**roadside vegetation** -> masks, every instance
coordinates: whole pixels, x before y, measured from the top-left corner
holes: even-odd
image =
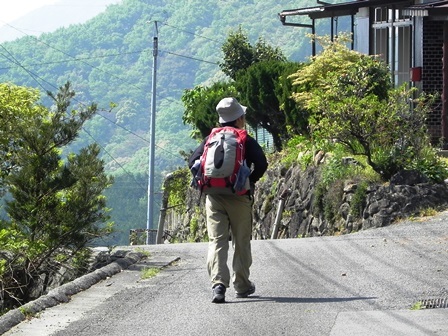
[[[184,122],[192,126],[194,138],[203,139],[218,122],[214,108],[222,95],[234,95],[248,108],[246,118],[249,125],[254,128],[261,126],[273,134],[276,153],[273,154],[273,161],[281,161],[284,166],[299,165],[304,169],[313,164],[317,153],[323,156],[325,164],[321,166],[319,183],[315,189],[314,212],[323,214],[328,221],[334,219],[341,202],[344,185],[349,182],[358,185],[350,210],[352,215],[360,217],[364,200],[369,185],[387,183],[394,174],[404,170],[418,171],[434,183],[442,183],[448,176],[447,161],[437,155],[437,149],[431,143],[425,121],[436,96],[420,92],[405,85],[394,87],[386,64],[381,59],[350,50],[347,46],[350,41],[347,35],[342,34],[332,42],[329,37],[312,36],[322,47],[322,51],[307,63],[289,63],[283,56],[280,50],[272,48],[260,41],[251,46],[245,33],[239,29],[230,34],[222,49],[225,61],[221,63],[222,71],[229,76],[227,81],[215,83],[208,87],[199,86],[185,92],[182,98],[185,106]]]
[[[38,104],[40,95],[37,90],[6,84],[0,84],[0,163],[0,189],[6,200],[2,208],[8,219],[0,220],[0,313],[19,306],[43,294],[53,285],[54,275],[66,272],[74,276],[85,273],[88,266],[90,251],[87,247],[90,242],[112,232],[112,223],[110,222],[105,197],[101,194],[114,181],[104,173],[104,164],[99,158],[100,148],[95,144],[83,148],[76,154],[63,152],[66,147],[77,138],[79,132],[85,122],[94,116],[98,109],[96,105],[81,106],[77,109],[69,109],[75,94],[68,84],[60,88],[58,93],[49,95],[54,104],[50,109]]]
[[[430,142],[425,121],[435,97],[404,85],[397,88],[393,86],[387,65],[377,57],[367,55],[348,49],[349,38],[343,34],[333,41],[326,37],[311,36],[321,44],[323,51],[307,63],[291,63],[286,61],[281,51],[268,46],[261,40],[254,45],[250,44],[246,35],[240,28],[230,34],[223,46],[224,62],[220,64],[223,72],[229,76],[228,81],[215,83],[208,87],[200,86],[185,91],[182,100],[185,106],[183,121],[193,127],[193,138],[202,139],[217,125],[217,116],[214,109],[221,96],[233,95],[248,107],[246,118],[249,125],[254,128],[261,126],[273,135],[276,152],[284,151],[284,163],[291,164],[298,160],[305,166],[310,164],[316,152],[321,150],[327,153],[335,153],[341,157],[350,155],[366,168],[366,175],[374,173],[383,181],[387,181],[396,173],[404,169],[414,169],[420,171],[433,181],[439,183],[447,177],[447,164],[437,156],[437,152]]]
[[[160,271],[160,269],[159,268],[151,267],[145,267],[147,268],[142,269],[141,274],[141,278],[142,280],[146,280],[155,277]]]
[[[313,163],[317,152],[326,157],[320,171],[320,181],[315,191],[315,210],[325,214],[326,218],[334,218],[345,181],[359,184],[350,211],[360,214],[366,191],[370,183],[387,183],[394,174],[402,170],[417,170],[435,183],[442,183],[448,176],[447,163],[439,158],[428,137],[425,120],[434,97],[404,86],[393,88],[387,66],[378,59],[349,50],[346,46],[348,40],[343,36],[333,41],[323,37],[318,39],[323,48],[321,53],[307,63],[289,62],[280,50],[259,39],[255,45],[250,44],[246,33],[240,28],[230,33],[222,48],[224,55],[220,70],[228,76],[226,80],[184,91],[182,99],[185,109],[182,122],[191,126],[193,139],[200,140],[218,123],[215,105],[224,96],[234,96],[248,107],[246,118],[249,126],[265,128],[273,137],[276,158],[285,166],[299,165],[304,169]],[[88,247],[91,242],[113,232],[104,194],[113,181],[104,171],[104,163],[99,159],[100,147],[94,144],[81,149],[77,154],[64,152],[76,138],[83,124],[98,112],[96,104],[69,109],[75,94],[68,83],[55,94],[48,94],[54,104],[50,109],[38,104],[39,93],[32,89],[4,84],[0,87],[0,133],[0,154],[1,158],[0,187],[7,200],[3,209],[8,219],[0,222],[0,308],[3,312],[21,305],[45,292],[50,286],[54,275],[63,268],[71,270],[76,275],[86,271],[90,255]],[[189,185],[189,172],[184,167],[178,172],[180,177],[164,187],[170,190],[168,204],[181,214],[186,211],[185,201]],[[191,220],[189,239],[194,242],[204,236],[196,221]],[[155,275],[151,269],[144,272],[143,277]],[[344,164],[344,160],[350,160],[351,164]]]
[[[195,142],[190,136],[191,129],[182,124],[183,109],[180,99],[183,90],[200,83],[211,83],[224,76],[217,62],[225,62],[220,49],[230,30],[240,26],[246,28],[251,40],[263,35],[269,44],[281,46],[283,52],[292,60],[303,60],[310,54],[311,46],[304,36],[306,30],[282,26],[277,13],[291,5],[290,0],[236,1],[194,0],[189,1],[157,0],[121,0],[109,5],[103,12],[83,23],[69,25],[38,37],[28,36],[27,31],[21,31],[21,38],[3,44],[0,60],[0,83],[12,82],[18,86],[35,87],[41,89],[43,103],[48,106],[52,103],[45,95],[46,90],[54,91],[66,81],[70,80],[76,93],[76,99],[83,102],[97,102],[99,106],[107,106],[111,101],[117,105],[111,113],[100,112],[85,124],[78,140],[70,146],[74,152],[89,143],[96,142],[103,147],[100,158],[104,159],[106,172],[114,176],[114,183],[106,192],[111,219],[116,223],[117,232],[107,238],[107,245],[128,245],[130,230],[146,228],[147,218],[148,147],[150,136],[149,113],[151,109],[151,76],[153,69],[152,40],[157,29],[159,41],[159,60],[157,68],[157,115],[154,177],[155,203],[160,204],[161,189],[165,175],[185,164],[179,150],[187,151],[195,146]],[[345,32],[350,30],[350,20],[341,18],[337,28]],[[323,31],[326,27],[326,20],[316,20],[316,30]],[[300,7],[314,6],[316,0],[301,0]],[[153,222],[157,224],[158,216],[155,212]]]

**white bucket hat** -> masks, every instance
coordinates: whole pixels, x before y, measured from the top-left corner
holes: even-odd
[[[221,100],[216,107],[216,111],[218,112],[219,116],[219,123],[226,123],[234,121],[246,113],[247,107],[240,104],[236,99],[231,97],[228,97]]]

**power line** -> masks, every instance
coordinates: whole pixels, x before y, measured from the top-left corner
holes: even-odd
[[[176,56],[193,60],[199,61],[205,63],[207,63],[215,65],[219,65],[219,62],[213,62],[204,60],[189,56],[182,55],[167,51],[161,50],[159,51],[172,55]]]
[[[40,82],[36,78],[36,77],[45,82],[57,90],[57,87],[40,77],[35,74],[29,70],[18,61],[1,43],[0,47],[6,51],[10,56],[13,60],[3,54],[1,55],[9,61],[14,64],[26,71],[36,82],[38,85],[46,91],[47,89],[42,86]],[[123,129],[129,133],[134,135],[138,137],[146,142],[150,142],[148,140],[142,137],[128,129],[118,124],[106,117],[101,114],[97,114],[117,126]],[[171,152],[157,145],[154,145],[175,157],[182,159],[178,155]],[[64,52],[59,49],[53,47],[47,43],[43,43],[53,49],[63,53],[71,58],[72,56]],[[93,67],[92,68],[100,70],[108,74],[109,73],[89,64],[85,62],[81,62]],[[134,84],[132,85],[140,90],[144,89]],[[174,100],[171,100],[171,102],[180,103]],[[122,80],[120,77],[116,76],[115,77]],[[34,39],[38,40],[37,38],[33,37]],[[164,99],[169,100],[168,97]],[[77,58],[73,60],[78,60]],[[127,82],[123,81],[125,83]],[[86,58],[89,59],[91,58]]]
[[[98,144],[106,154],[110,156],[114,162],[116,162],[125,173],[132,178],[132,181],[136,184],[138,188],[143,190],[146,191],[146,187],[142,185],[136,180],[134,175],[126,170],[123,165],[122,165],[109,153],[105,147],[98,143],[92,135],[83,127],[82,129],[94,140],[94,142]],[[161,205],[161,204],[155,200],[160,209]],[[121,189],[129,189],[129,187],[125,187],[127,188],[118,188]]]
[[[122,78],[116,75],[85,62],[85,60],[119,56],[146,52],[151,50],[142,50],[134,52],[129,52],[117,53],[109,55],[104,55],[93,57],[82,57],[84,58],[75,57],[58,48],[54,47],[46,42],[25,33],[21,30],[9,24],[6,24],[9,26],[28,36],[32,37],[35,41],[39,42],[71,58],[70,60],[65,60],[52,62],[38,63],[32,64],[27,66],[34,66],[65,63],[68,62],[80,62],[89,66],[94,69],[99,70],[109,75],[118,79],[124,83],[127,83],[141,90],[144,89],[132,83],[129,83]],[[36,82],[40,87],[46,90],[37,79],[38,78],[53,87],[57,89],[57,87],[35,74],[24,66],[1,44],[0,45],[10,56],[9,58],[3,54],[2,55],[5,59],[26,71]],[[218,62],[212,62],[193,57],[182,55],[167,51],[164,51],[165,53],[197,61],[216,65]],[[148,142],[148,140],[129,130],[106,117],[101,114],[97,114],[103,118],[146,142]],[[157,145],[155,145],[159,148],[170,154],[183,160],[179,155],[173,153]],[[163,98],[164,99],[173,102],[179,103],[178,101],[172,100],[167,97]],[[3,67],[5,68],[0,68],[0,70],[7,70],[14,67]],[[91,138],[96,142],[97,142],[93,137]],[[173,27],[178,29],[177,27],[171,26]],[[202,38],[206,37],[201,36]]]
[[[6,51],[10,55],[11,59],[3,54],[0,54],[11,62],[15,63],[29,74],[44,91],[48,90],[41,84],[39,80],[43,81],[55,89],[59,89],[56,86],[29,70],[26,67],[22,66],[20,62],[14,58],[14,57],[4,46],[0,44],[0,47]],[[148,140],[116,123],[98,112],[99,116],[107,120],[117,126],[121,128],[148,143],[150,142]],[[109,153],[107,151],[85,128],[82,129],[93,139],[95,143],[98,143],[111,158],[126,172],[126,171],[114,157]],[[175,154],[160,146],[156,144],[154,145],[160,149],[178,159],[183,160],[178,154]],[[79,101],[75,98],[72,99],[80,104],[85,106],[85,104]]]
[[[141,189],[146,190],[146,188],[139,183],[130,172],[127,171],[112,155],[108,152],[106,148],[97,142],[93,136],[83,127],[82,126],[83,131],[94,140],[95,143],[98,143],[98,144],[106,154],[110,156],[114,162],[116,162],[120,167],[127,175],[131,176],[133,180],[137,185],[137,186],[143,188]]]
[[[118,53],[107,55],[95,56],[78,58],[73,56],[58,48],[56,48],[46,42],[38,39],[37,37],[28,35],[19,29],[9,24],[7,25],[32,38],[37,42],[41,43],[47,46],[52,49],[62,53],[67,56],[71,58],[71,60],[67,60],[51,62],[41,63],[36,63],[28,66],[34,66],[54,64],[58,64],[67,62],[80,62],[89,66],[93,69],[95,69],[107,74],[118,79],[124,83],[129,84],[134,87],[143,90],[143,88],[133,83],[128,82],[122,78],[116,75],[85,62],[84,60],[88,60],[101,58],[112,57],[116,57],[121,55],[138,54],[151,51],[150,49],[146,49],[134,52],[128,52]],[[162,51],[172,55],[210,64],[216,65],[220,64],[218,62],[214,62],[208,61],[194,57],[179,54],[168,51]],[[172,100],[167,97],[161,98],[172,102],[180,103],[178,101]],[[181,30],[181,29],[171,25],[165,24],[165,25]],[[202,38],[208,39],[208,38],[188,32],[189,33],[198,36]],[[11,68],[6,67],[4,68],[0,68],[0,70],[7,70]],[[23,68],[23,66],[19,64],[19,66]],[[1,44],[0,44],[3,48],[5,47]],[[17,64],[18,62],[14,63]],[[156,96],[160,97],[159,95]]]
[[[36,41],[41,43],[51,48],[52,49],[62,53],[67,56],[73,59],[54,62],[54,64],[72,61],[79,61],[91,67],[102,71],[106,73],[109,73],[105,71],[83,61],[85,60],[109,57],[113,57],[117,56],[148,52],[152,51],[148,49],[132,52],[125,52],[116,54],[99,56],[94,57],[78,58],[73,56],[69,54],[64,51],[50,45],[46,42],[34,36],[30,35],[26,33],[20,29],[9,24],[5,24],[8,26],[20,32],[27,36],[32,38]],[[178,54],[168,51],[163,51],[166,53],[181,57],[182,57],[201,62],[213,64],[218,64],[218,62],[213,62],[205,60],[195,57],[182,55]],[[210,40],[215,42],[220,43],[219,41],[215,40],[199,35],[186,31],[171,25],[165,24],[166,25],[199,37]],[[45,65],[52,64],[52,62],[45,63],[38,63],[32,65]],[[1,70],[10,68],[0,68]],[[113,76],[113,74],[109,74]]]
[[[71,62],[75,62],[79,61],[93,68],[94,69],[99,70],[116,78],[123,82],[141,90],[143,90],[143,88],[133,83],[130,83],[118,76],[110,73],[109,72],[92,65],[83,61],[86,60],[110,57],[115,57],[123,55],[133,54],[147,52],[151,50],[144,50],[133,52],[127,52],[115,54],[108,55],[104,55],[93,57],[78,58],[65,53],[56,48],[54,48],[50,45],[46,43],[43,43],[57,51],[62,52],[72,58],[74,58],[70,60],[66,60],[50,62],[29,64],[28,66],[35,66],[55,64],[65,63]],[[193,57],[182,55],[167,51],[161,51],[168,54],[193,60],[197,61],[211,64],[218,65],[218,62],[213,62]],[[17,62],[11,62],[17,65],[14,67],[6,67],[0,68],[0,70],[7,70],[18,67],[24,68],[25,67]],[[157,94],[157,96],[163,99],[179,104],[179,102],[168,97],[162,97]],[[37,42],[41,42],[37,38],[33,37]],[[5,48],[1,43],[0,45]],[[10,61],[6,56],[5,58]]]
[[[35,41],[45,45],[50,48],[59,52],[71,58],[71,60],[66,62],[78,61],[92,68],[103,72],[113,77],[118,79],[124,83],[128,84],[142,90],[142,88],[137,86],[135,86],[135,84],[128,82],[122,78],[114,74],[99,68],[84,61],[84,59],[77,59],[73,56],[64,51],[49,44],[43,40],[38,38],[34,36],[29,35],[25,33],[19,29],[9,24],[6,24],[9,26],[14,29],[15,29],[24,34],[34,39]],[[93,59],[93,57],[89,57],[91,58],[86,58],[89,59]]]
[[[106,117],[101,114],[97,114],[100,116],[118,127],[122,128],[122,129],[131,134],[137,137],[147,143],[150,143],[150,141],[134,132],[120,125],[114,121]],[[170,154],[175,157],[179,158],[179,154],[175,154],[160,146],[156,144],[155,145],[155,146],[167,153]]]
[[[45,65],[58,64],[72,62],[82,61],[84,60],[97,59],[127,55],[134,54],[140,54],[146,52],[150,52],[149,48],[148,50],[143,50],[132,52],[127,52],[112,54],[102,55],[98,56],[84,57],[78,58],[80,57],[75,57],[71,60],[66,59],[66,60],[47,62],[26,64],[29,66],[40,66]],[[4,67],[0,68],[0,70],[9,70],[17,67],[10,66],[12,67]]]
[[[194,36],[200,37],[204,39],[218,43],[222,43],[222,42],[217,40],[200,35],[197,34],[183,29],[172,25],[165,22],[162,22],[161,24],[169,27],[177,29],[177,30],[185,32]]]
[[[36,74],[29,70],[25,67],[1,44],[0,43],[0,48],[2,48],[9,56],[9,57],[2,54],[1,55],[9,61],[15,64],[22,69],[27,72],[40,87],[45,91],[47,91],[48,90],[44,87],[42,85],[37,79],[38,78],[53,87],[57,89],[57,87],[40,77]]]
[[[20,62],[16,59],[14,57],[4,46],[0,44],[0,47],[8,53],[12,59],[13,60],[11,60],[6,56],[3,54],[1,55],[12,62],[13,62],[17,64],[29,74],[37,83],[40,87],[46,91],[46,90],[37,79],[39,78],[40,80],[44,81],[51,86],[57,89],[57,87],[30,71],[20,64]],[[103,151],[111,157],[113,161],[117,163],[125,172],[125,173],[129,175],[133,178],[133,175],[128,172],[127,171],[98,141],[83,127],[84,132],[90,136],[94,141],[96,143],[101,147]],[[137,185],[141,187],[141,186],[134,178],[134,180],[137,184]],[[78,101],[81,105],[85,105],[84,104]],[[142,188],[145,190],[144,186]],[[77,101],[76,99],[73,100]]]
[[[26,67],[22,66],[20,62],[14,58],[14,57],[4,46],[0,44],[0,47],[8,53],[12,59],[2,54],[1,55],[19,66],[29,74],[43,90],[48,91],[42,85],[39,81],[40,80],[46,83],[56,89],[57,87],[26,68]],[[115,162],[128,174],[132,177],[133,175],[127,172],[121,164],[101,145],[84,127],[83,129],[94,141],[96,143],[112,158],[114,162]],[[150,142],[144,138],[139,136],[139,135],[128,130],[102,115],[103,114],[97,114],[100,116],[129,132],[147,142]],[[176,157],[182,159],[178,156],[157,145],[155,146]],[[75,98],[73,100],[77,101],[80,105],[86,105]]]
[[[6,51],[10,55],[11,59],[3,54],[0,54],[11,62],[15,63],[21,68],[27,72],[45,92],[47,89],[38,81],[40,80],[46,83],[55,89],[59,88],[31,71],[22,65],[4,46],[0,44],[0,47]],[[142,137],[136,133],[122,126],[110,119],[99,113],[96,114],[103,118],[112,123],[118,127],[148,143],[150,142],[147,139]],[[177,155],[156,144],[155,146],[169,154],[173,156],[182,159]],[[86,105],[75,98],[74,98],[75,101],[82,105]],[[95,139],[86,131],[86,133],[90,135],[97,144],[99,142]]]
[[[123,55],[140,54],[145,52],[149,52],[152,50],[143,50],[132,52],[127,52],[97,56],[83,57],[82,58],[71,56],[74,59],[69,59],[57,61],[37,63],[26,64],[29,66],[37,66],[57,64],[72,62],[81,62],[95,69],[100,70],[106,73],[111,74],[97,67],[87,63],[83,60],[89,60],[105,58],[123,56]],[[218,61],[216,62],[209,61],[195,57],[184,55],[178,54],[170,51],[160,50],[162,52],[172,55],[189,59],[194,60],[200,62],[218,65],[219,63]],[[16,66],[12,66],[8,67],[1,67],[0,70],[8,70],[18,67]],[[56,49],[54,50],[61,51]]]

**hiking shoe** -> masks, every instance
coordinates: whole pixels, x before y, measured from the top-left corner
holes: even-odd
[[[225,301],[225,297],[226,287],[222,284],[218,284],[214,286],[212,290],[213,292],[212,302],[215,303],[224,303]]]
[[[247,297],[255,292],[255,285],[252,281],[251,284],[251,285],[247,291],[240,293],[237,292],[236,295],[237,298],[247,298]]]

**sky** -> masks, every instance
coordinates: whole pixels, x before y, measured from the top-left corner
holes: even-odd
[[[38,36],[44,32],[51,32],[61,27],[65,27],[74,24],[82,23],[97,15],[106,9],[108,5],[119,3],[123,0],[0,0],[0,43],[7,41],[11,41],[23,36],[28,35]],[[38,10],[43,7],[47,9],[43,11]]]
[[[13,0],[11,1],[7,0],[3,0],[4,3],[0,5],[0,17],[1,23],[9,23],[14,20],[36,9],[46,5],[50,5],[54,4],[59,0]]]

